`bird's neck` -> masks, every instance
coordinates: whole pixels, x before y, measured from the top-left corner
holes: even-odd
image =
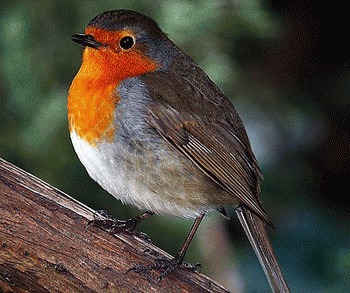
[[[84,51],[82,66],[73,81],[69,91],[68,100],[68,116],[70,131],[75,131],[77,135],[92,145],[105,140],[112,141],[114,136],[114,111],[120,99],[117,90],[118,85],[125,79],[156,70],[159,67],[157,63],[137,50],[127,53],[115,54],[105,49],[98,50],[86,47]]]

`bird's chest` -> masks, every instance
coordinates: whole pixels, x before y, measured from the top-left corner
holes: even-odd
[[[96,86],[89,87],[85,81],[81,86],[79,80],[71,87],[84,88],[84,99],[79,99],[79,95],[70,95],[68,105],[71,141],[77,154],[90,176],[109,192],[123,201],[142,207],[138,202],[145,201],[137,198],[137,194],[151,197],[155,194],[149,190],[155,188],[160,172],[170,163],[164,151],[164,146],[168,148],[167,144],[148,124],[146,120],[148,108],[150,101],[147,97],[147,93],[143,85],[136,78],[123,83],[116,89],[109,91],[106,87],[96,92]],[[73,88],[73,93],[80,93]],[[88,93],[90,98],[85,98]]]
[[[126,89],[124,85],[114,86],[100,80],[86,79],[83,74],[78,74],[71,86],[68,98],[68,121],[73,145],[80,159],[87,169],[90,175],[96,180],[108,173],[110,169],[115,171],[111,173],[124,173],[125,166],[129,166],[129,162],[137,162],[142,158],[147,161],[147,148],[153,144],[150,140],[149,127],[145,120],[147,110],[147,106],[145,102],[146,93],[135,79],[131,86],[128,82]]]
[[[84,77],[78,76],[73,82],[69,92],[67,109],[68,107],[68,119],[70,131],[74,131],[80,137],[89,144],[93,146],[102,141],[105,140],[111,141],[114,135],[114,126],[113,128],[115,107],[119,100],[118,96],[114,92],[115,86],[103,82],[92,80],[89,83]]]

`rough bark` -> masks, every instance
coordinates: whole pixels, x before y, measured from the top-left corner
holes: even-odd
[[[125,271],[137,264],[146,264],[154,261],[157,255],[169,257],[166,253],[148,242],[135,236],[122,233],[116,235],[112,235],[87,223],[94,218],[94,211],[66,194],[32,175],[5,161],[0,158],[0,292],[227,292],[224,288],[203,274],[188,271],[184,268],[179,268],[160,282],[156,282],[160,272],[156,270],[138,273]]]

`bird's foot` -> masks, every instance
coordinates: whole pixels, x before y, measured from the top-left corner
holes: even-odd
[[[150,238],[144,233],[136,230],[136,226],[139,222],[138,217],[126,220],[120,220],[116,219],[103,210],[98,210],[100,211],[96,211],[95,219],[89,221],[88,226],[91,225],[102,229],[108,233],[112,235],[121,233],[125,233],[134,235],[148,242],[151,242]]]
[[[158,283],[170,273],[174,271],[177,267],[181,267],[194,271],[200,267],[202,266],[198,263],[196,264],[191,264],[182,262],[182,257],[176,256],[174,258],[170,259],[168,259],[164,257],[160,257],[154,262],[147,265],[136,265],[135,267],[131,268],[127,271],[127,273],[132,271],[137,272],[141,272],[155,269],[159,270],[163,270],[162,272],[157,279]]]

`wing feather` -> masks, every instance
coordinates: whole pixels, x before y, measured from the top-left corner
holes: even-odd
[[[165,104],[159,104],[151,109],[149,117],[149,123],[157,130],[159,134],[179,151],[191,160],[192,162],[215,182],[230,194],[236,197],[248,208],[266,222],[272,226],[271,222],[264,211],[258,198],[255,193],[256,185],[260,175],[256,162],[247,160],[247,152],[244,145],[237,137],[226,130],[222,123],[205,123],[191,115],[179,114],[176,110]]]

